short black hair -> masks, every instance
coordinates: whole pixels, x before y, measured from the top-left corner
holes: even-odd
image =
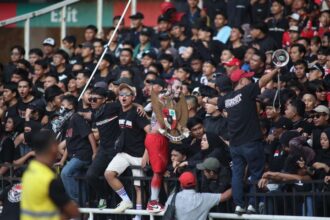
[[[54,72],[52,71],[48,73],[44,76],[47,77],[51,77],[55,79],[57,83],[59,82],[59,78],[57,74]]]
[[[43,53],[41,49],[39,48],[32,48],[31,50],[30,48],[29,55],[34,54],[38,55],[39,57],[43,57]]]
[[[85,30],[90,29],[94,31],[96,34],[98,30],[96,26],[94,25],[88,25],[85,29]]]
[[[77,70],[77,74],[75,75],[82,74],[83,74],[84,77],[88,79],[89,77],[90,79],[91,74],[92,74],[90,70],[86,69],[78,71]]]
[[[226,21],[228,18],[226,11],[220,10],[216,10],[214,18],[215,17],[218,15],[219,15],[223,16]]]
[[[69,61],[69,56],[67,52],[62,49],[58,49],[54,54],[58,54],[62,56],[66,63],[70,62]]]
[[[65,95],[64,97],[63,95],[62,101],[66,100],[67,101],[73,106],[74,110],[76,110],[78,105],[78,101],[76,97],[72,95]]]
[[[203,120],[201,118],[197,117],[193,117],[189,119],[188,118],[187,127],[190,131],[194,126],[195,126],[199,124],[202,124],[203,126]]]
[[[305,56],[306,52],[306,49],[302,44],[296,43],[290,46],[292,47],[289,48],[297,47],[299,52],[299,53],[303,53]]]
[[[25,55],[25,51],[24,47],[23,47],[19,45],[15,45],[11,47],[10,51],[14,51],[12,50],[17,49],[20,53],[21,55]]]
[[[30,89],[31,88],[33,87],[33,84],[31,80],[27,78],[21,78],[23,79],[19,80],[18,84],[23,81],[27,82]]]
[[[51,130],[45,129],[33,133],[32,135],[30,144],[32,149],[38,154],[46,152],[55,142],[56,144],[56,139],[54,134]]]
[[[259,50],[256,50],[254,54],[255,55],[259,56],[261,61],[264,63],[265,63],[267,58],[266,55]]]
[[[302,59],[299,60],[294,63],[294,66],[301,65],[303,65],[305,69],[306,72],[308,69],[308,65],[306,61]]]
[[[124,52],[125,51],[129,52],[131,55],[132,57],[133,55],[133,51],[131,49],[127,48],[123,48],[123,50],[122,48],[120,53]]]
[[[17,94],[17,84],[15,83],[9,82],[11,83],[4,83],[4,89],[7,89],[11,91],[12,92],[16,92]]]
[[[28,79],[28,77],[29,73],[24,69],[20,68],[16,68],[12,73],[13,74],[20,75],[22,79]]]
[[[41,69],[45,69],[44,70],[48,68],[49,65],[47,61],[45,60],[37,60],[35,63],[35,65],[39,65],[43,68]]]

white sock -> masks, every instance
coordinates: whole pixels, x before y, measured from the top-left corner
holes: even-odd
[[[123,186],[122,188],[116,191],[116,193],[120,196],[123,201],[131,201],[126,192]]]
[[[142,204],[136,204],[136,209],[138,210],[142,210]],[[134,219],[135,220],[141,220],[141,215],[136,215]]]
[[[160,188],[155,187],[151,187],[151,200],[158,200],[159,198]]]

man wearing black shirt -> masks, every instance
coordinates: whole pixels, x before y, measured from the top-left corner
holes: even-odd
[[[171,34],[174,38],[174,46],[179,52],[181,47],[185,48],[186,47],[191,46],[191,41],[185,34],[185,28],[183,24],[179,23],[174,23],[172,27]]]
[[[133,105],[133,101],[136,95],[136,88],[123,82],[119,87],[119,99],[122,109],[118,119],[121,133],[115,147],[118,152],[108,166],[105,173],[105,177],[113,190],[121,197],[122,201],[115,210],[115,211],[119,213],[134,206],[127,194],[122,183],[119,181],[118,176],[122,174],[129,166],[145,166],[148,159],[148,154],[144,146],[145,134],[150,131],[150,123],[147,118],[138,115],[136,109]],[[140,181],[134,181],[136,193],[136,199],[137,209],[141,208],[141,194]],[[132,168],[132,175],[138,177],[144,176],[141,169]]]
[[[3,95],[5,104],[8,106],[6,111],[5,113],[5,117],[14,116],[18,116],[17,104],[18,102],[17,97],[18,93],[17,88],[17,84],[13,83],[5,83],[4,86]]]
[[[104,191],[102,182],[99,181],[99,176],[102,175],[107,166],[112,159],[116,153],[114,148],[114,144],[119,135],[120,131],[118,124],[118,116],[120,108],[120,104],[118,102],[106,103],[107,91],[102,88],[94,88],[91,93],[91,97],[89,99],[93,111],[91,117],[92,120],[98,130],[100,139],[99,148],[95,157],[86,174],[87,181],[92,187],[95,191],[98,198],[101,198],[99,202],[99,208],[105,208],[106,206],[105,200],[103,197]],[[85,116],[91,113],[82,113]]]
[[[35,97],[31,94],[32,90],[32,83],[30,80],[26,79],[22,79],[18,84],[18,91],[20,98],[18,101],[17,106],[19,115],[23,120],[25,117],[25,111],[30,103],[34,100],[35,100]]]
[[[62,161],[66,160],[68,156],[69,160],[64,167],[61,173],[61,178],[63,182],[65,188],[70,197],[77,202],[79,198],[78,193],[79,184],[75,177],[82,173],[83,169],[88,165],[95,156],[97,151],[96,147],[96,142],[94,136],[92,132],[89,124],[84,120],[82,116],[77,113],[74,113],[69,120],[68,126],[66,130],[66,148]],[[63,96],[61,108],[66,109],[63,111],[74,111],[77,107],[77,102],[75,97],[71,95]]]
[[[266,24],[264,23],[258,23],[256,24],[252,24],[251,31],[251,33],[250,31],[253,40],[252,43],[253,47],[257,48],[258,49],[263,53],[267,52],[268,51],[273,51],[277,49],[277,47],[276,43],[273,38],[269,35],[268,34],[268,28]]]
[[[234,91],[232,91],[223,96],[218,96],[218,106],[219,110],[225,109],[228,113],[228,129],[230,136],[230,149],[233,165],[232,169],[233,173],[232,179],[233,195],[234,202],[236,206],[235,212],[239,214],[244,213],[243,185],[244,171],[247,164],[248,166],[252,182],[260,179],[264,168],[264,151],[262,141],[262,133],[260,127],[256,106],[256,100],[255,100],[260,93],[260,89],[266,85],[277,73],[277,69],[275,69],[268,72],[260,78],[259,83],[252,83],[251,80],[253,73],[246,73],[241,70],[237,70],[232,73],[230,77],[234,85]],[[254,198],[249,198],[248,212],[252,213],[256,211],[253,206],[255,203]],[[250,187],[250,191],[253,192],[254,187]],[[215,99],[210,101],[214,103]],[[210,100],[204,100],[208,102]]]

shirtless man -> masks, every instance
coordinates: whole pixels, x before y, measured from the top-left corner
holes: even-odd
[[[158,201],[159,194],[162,182],[163,175],[166,170],[166,168],[168,161],[168,141],[175,143],[179,142],[183,139],[182,132],[187,122],[188,110],[184,97],[182,94],[182,82],[177,79],[173,79],[166,89],[165,84],[161,79],[157,78],[151,82],[152,86],[151,99],[153,112],[151,118],[151,130],[147,135],[145,141],[145,145],[148,152],[150,163],[153,171],[153,175],[151,183],[151,197],[147,207],[147,211],[155,213],[163,210],[163,206]]]

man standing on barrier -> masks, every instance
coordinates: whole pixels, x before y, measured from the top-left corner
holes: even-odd
[[[172,80],[167,88],[163,80],[158,78],[150,82],[152,84],[151,99],[153,112],[151,118],[151,131],[146,135],[145,144],[150,159],[150,163],[153,171],[153,175],[151,183],[151,197],[147,207],[147,211],[153,213],[163,211],[163,206],[158,202],[164,172],[166,171],[169,156],[168,147],[168,140],[172,143],[179,143],[182,139],[186,137],[184,132],[188,117],[188,108],[184,97],[182,94],[182,82],[176,78]]]
[[[118,195],[122,200],[114,211],[118,213],[124,212],[125,210],[133,207],[133,204],[120,180],[117,178],[130,166],[135,166],[132,170],[133,177],[142,177],[143,175],[141,168],[136,168],[136,166],[144,168],[148,161],[148,155],[144,145],[145,134],[150,131],[150,121],[145,117],[139,115],[133,102],[136,96],[136,88],[127,83],[121,83],[119,86],[119,99],[121,106],[121,111],[118,118],[119,125],[121,133],[115,145],[116,151],[117,153],[106,169],[104,176],[111,187]],[[136,203],[137,209],[142,209],[142,205],[141,184],[139,180],[135,180],[134,183],[136,194]],[[135,219],[139,219],[141,217],[137,215]]]
[[[228,128],[230,135],[230,151],[233,163],[232,170],[232,180],[233,198],[235,206],[235,213],[242,214],[246,212],[251,213],[256,213],[255,204],[256,202],[254,197],[249,198],[247,211],[245,208],[244,196],[243,189],[245,169],[247,165],[250,175],[250,179],[251,183],[256,182],[261,178],[264,168],[264,150],[262,142],[262,134],[256,107],[256,98],[260,93],[260,89],[273,79],[274,76],[279,72],[276,68],[264,74],[257,83],[252,83],[253,72],[248,73],[238,69],[233,72],[230,77],[235,89],[224,96],[220,96],[217,98],[217,102],[219,110],[225,109],[228,113]],[[209,100],[205,98],[204,102],[210,102],[215,103],[216,98]],[[250,192],[253,193],[255,191],[255,187],[250,186]]]

